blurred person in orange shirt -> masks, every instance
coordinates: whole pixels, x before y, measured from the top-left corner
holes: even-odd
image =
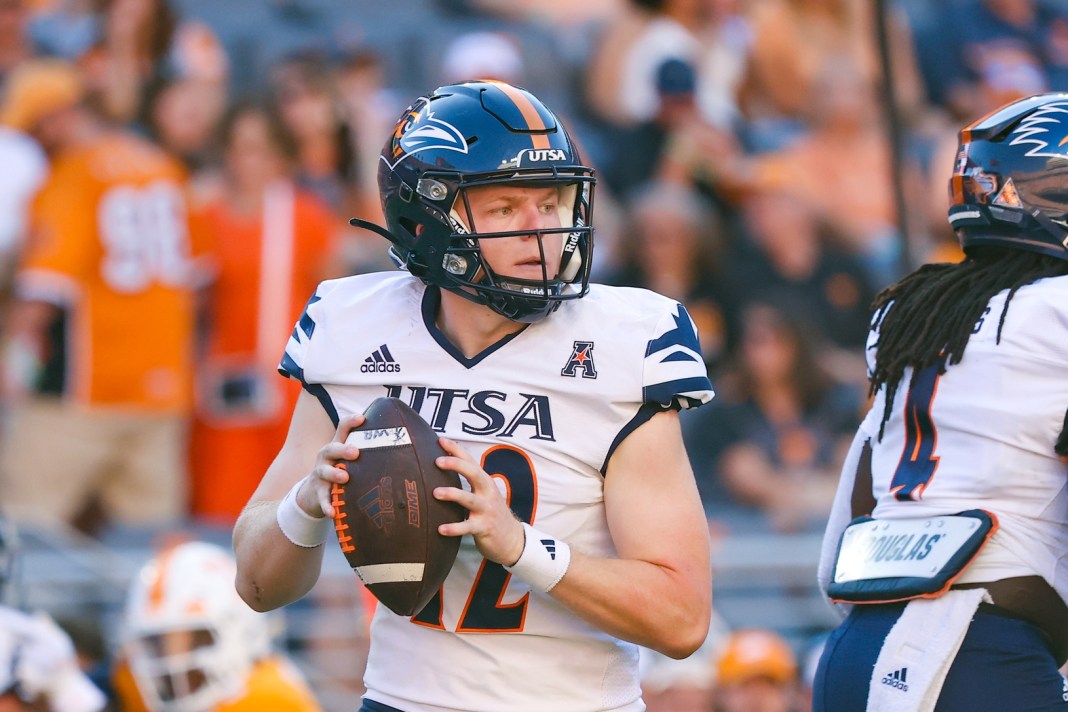
[[[276,378],[276,344],[283,342],[304,308],[304,300],[326,276],[339,221],[317,197],[293,184],[296,142],[271,106],[244,101],[232,107],[224,118],[221,131],[224,160],[223,182],[219,194],[204,208],[202,223],[217,248],[217,277],[208,292],[204,353],[197,368],[198,396],[192,443],[193,515],[232,524],[285,439],[290,415],[300,389],[297,383]]]
[[[0,446],[0,492],[13,519],[77,521],[90,504],[98,504],[106,521],[131,525],[156,524],[184,516],[187,484],[186,436],[191,397],[194,297],[203,245],[197,244],[187,214],[184,171],[178,163],[155,146],[132,134],[110,129],[85,104],[85,89],[77,70],[59,59],[27,62],[12,75],[0,112],[0,122],[34,136],[49,156],[52,172],[31,207],[29,239],[15,282],[15,300],[6,328],[5,388],[13,409]],[[38,475],[43,454],[62,466],[63,486],[53,486]]]

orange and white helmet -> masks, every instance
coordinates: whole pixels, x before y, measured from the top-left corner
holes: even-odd
[[[144,566],[131,585],[122,622],[120,647],[146,706],[154,712],[205,712],[242,695],[255,662],[271,653],[272,617],[252,610],[238,595],[235,588],[236,564],[230,552],[218,546],[194,540],[166,549]]]

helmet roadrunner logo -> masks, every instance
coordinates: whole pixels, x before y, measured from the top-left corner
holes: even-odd
[[[1026,155],[1033,157],[1051,157],[1068,159],[1068,100],[1046,104],[1022,120],[1018,126],[1011,133],[1010,145],[1032,145]]]
[[[456,151],[464,154],[468,153],[468,145],[462,133],[452,124],[436,118],[430,109],[424,111],[408,111],[398,124],[394,132],[392,153],[394,161],[390,163],[386,161],[391,169],[408,157],[429,149]],[[386,160],[383,155],[382,160]]]

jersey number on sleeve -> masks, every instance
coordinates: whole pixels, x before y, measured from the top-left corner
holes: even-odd
[[[890,490],[898,501],[918,501],[933,477],[939,463],[939,457],[934,454],[937,443],[937,429],[931,415],[931,410],[944,362],[944,357],[936,363],[917,372],[908,390],[904,411],[905,444],[902,455],[893,477]]]
[[[483,560],[476,577],[456,630],[460,632],[514,632],[522,630],[529,593],[513,603],[502,603],[502,598],[511,576],[499,563]],[[481,467],[494,478],[500,478],[505,482],[508,504],[523,522],[534,523],[537,480],[530,458],[521,450],[511,446],[496,446],[483,453]],[[442,628],[442,593],[440,589],[422,611],[412,618],[412,622]]]

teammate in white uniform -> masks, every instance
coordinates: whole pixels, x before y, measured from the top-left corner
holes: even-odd
[[[820,570],[821,583],[844,601],[861,589],[870,597],[853,610],[827,643],[815,685],[815,710],[909,709],[964,710],[1068,710],[1068,685],[1056,670],[1068,657],[1068,349],[1068,94],[1047,94],[1014,102],[963,129],[951,187],[950,217],[967,257],[959,264],[926,265],[879,295],[868,345],[868,369],[875,400],[854,441],[828,527]],[[893,587],[917,583],[895,578],[909,562],[923,560],[939,521],[931,518],[979,509],[992,516],[989,537],[964,569],[951,565],[938,573],[940,585],[922,596]],[[903,529],[899,543],[869,549],[874,576],[842,585],[852,563],[835,556],[847,523],[864,515]],[[924,656],[951,637],[939,617],[924,618],[929,609],[948,615],[968,595],[974,614],[964,613],[959,638],[944,650],[952,664],[938,676],[930,672],[945,662]],[[990,594],[981,602],[967,591],[981,588]],[[879,666],[896,655],[904,662]],[[939,610],[938,599],[955,600]]]
[[[593,177],[555,116],[527,91],[493,81],[443,87],[408,108],[382,153],[379,180],[388,230],[362,223],[390,239],[394,256],[408,270],[328,281],[319,287],[289,340],[280,369],[306,386],[294,413],[289,438],[234,528],[239,593],[255,608],[266,611],[304,596],[319,575],[323,540],[331,530],[331,485],[348,479],[337,460],[359,456],[344,440],[373,398],[402,397],[444,436],[442,467],[459,471],[468,486],[438,490],[437,497],[458,502],[471,511],[466,522],[442,526],[442,534],[463,537],[459,555],[440,596],[410,620],[379,606],[372,624],[364,710],[577,711],[642,710],[636,643],[678,658],[691,654],[706,637],[711,609],[707,527],[681,439],[677,410],[702,404],[713,397],[692,321],[681,304],[647,291],[590,285]]]

